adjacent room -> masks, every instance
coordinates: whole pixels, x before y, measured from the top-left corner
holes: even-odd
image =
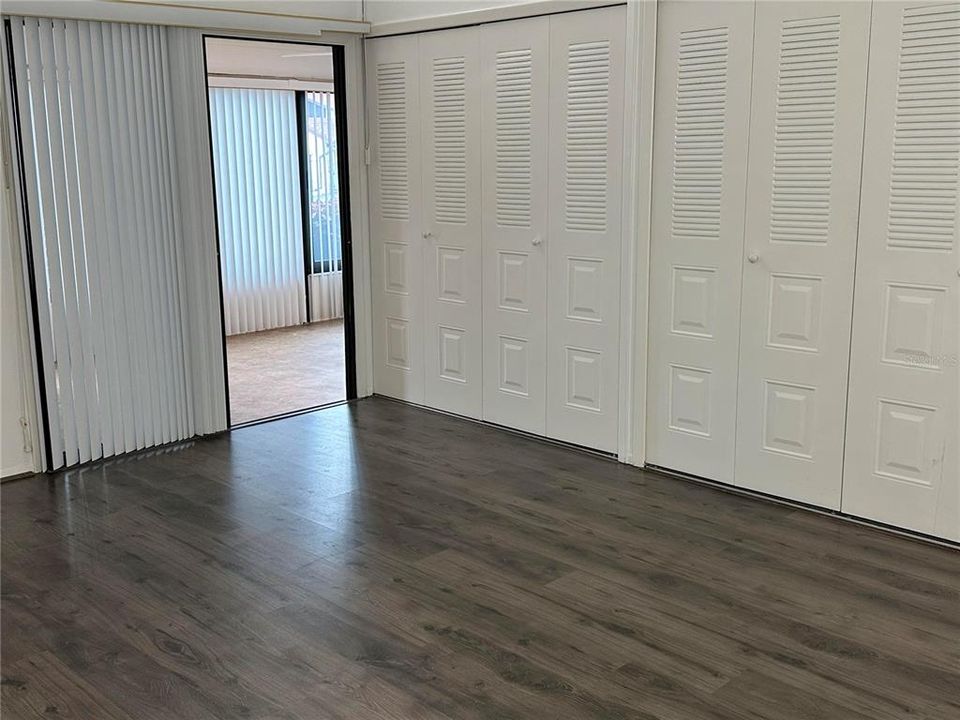
[[[347,399],[341,224],[333,47],[208,37],[205,44],[225,330],[230,424],[236,425],[342,401]]]
[[[0,713],[5,720],[60,717],[117,720],[957,720],[960,700],[960,6],[940,0],[284,0],[269,3],[145,0],[3,0],[0,38],[3,193],[0,209]]]

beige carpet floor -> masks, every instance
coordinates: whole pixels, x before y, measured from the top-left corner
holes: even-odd
[[[227,350],[231,424],[237,424],[345,399],[344,340],[342,319],[260,332],[229,336],[227,340]]]

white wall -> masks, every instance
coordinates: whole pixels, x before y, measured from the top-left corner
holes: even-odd
[[[158,24],[220,30],[307,36],[317,37],[320,32],[365,32],[370,25],[362,20],[362,0],[258,0],[3,0],[2,11],[6,14],[104,21]]]
[[[3,163],[5,176],[3,197],[0,203],[0,382],[0,471],[0,478],[35,470],[33,454],[27,451],[34,445],[29,431],[25,432],[21,425],[21,417],[32,417],[32,401],[33,386],[29,352],[24,331],[22,288],[19,253],[14,243],[20,241],[13,231],[15,220],[12,190],[7,187],[6,174],[9,170],[8,146],[5,137],[2,143]],[[5,111],[0,121],[6,121]]]
[[[351,20],[361,20],[363,9],[361,0],[186,0],[192,6],[224,10],[237,10],[246,12],[280,14],[310,18],[317,18]],[[183,5],[185,0],[118,0],[122,2],[131,2],[141,5]]]
[[[328,46],[271,42],[267,41],[207,38],[206,45],[207,73],[210,84],[216,86],[225,85],[224,80],[238,78],[311,82],[316,81],[323,84],[331,84],[333,80],[332,48]],[[261,87],[258,83],[248,84],[237,83],[225,86],[240,87]],[[290,89],[304,89],[301,87],[290,87]]]

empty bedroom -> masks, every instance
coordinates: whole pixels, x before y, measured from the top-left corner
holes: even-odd
[[[0,224],[0,712],[5,720],[63,717],[90,720],[957,720],[960,696],[960,5],[936,0],[3,0],[0,141],[4,177]]]

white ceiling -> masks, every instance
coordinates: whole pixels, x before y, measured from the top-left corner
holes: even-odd
[[[210,8],[220,10],[234,10],[251,13],[283,15],[305,18],[316,18],[361,20],[363,5],[361,0],[189,0],[189,6]],[[172,5],[181,7],[185,4],[183,0],[119,0],[139,5]]]
[[[456,13],[468,12],[527,3],[532,0],[365,0],[363,4],[363,18],[372,24],[389,23],[414,19],[441,16]]]
[[[209,75],[223,75],[258,78],[273,78],[289,80],[333,82],[332,50],[329,46],[258,41],[209,38],[207,42],[207,67]]]

